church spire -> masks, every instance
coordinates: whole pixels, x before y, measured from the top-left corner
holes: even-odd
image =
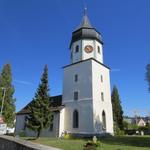
[[[87,7],[85,7],[84,10],[84,16],[87,16]]]
[[[85,7],[84,9],[83,16],[82,20],[80,24],[77,29],[73,31],[72,36],[71,42],[70,45],[70,49],[72,45],[72,44],[77,41],[83,39],[81,40],[86,39],[91,39],[89,40],[94,39],[96,40],[102,44],[103,44],[102,39],[100,34],[91,24],[88,17],[87,12],[87,8]]]
[[[87,12],[87,8],[85,6],[84,10],[84,14],[81,22],[78,28],[76,29],[85,28],[93,28],[88,17]]]

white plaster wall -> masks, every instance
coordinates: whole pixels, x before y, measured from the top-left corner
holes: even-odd
[[[16,118],[15,130],[15,134],[19,134],[19,132],[24,130],[25,126],[25,119],[26,115],[17,115]]]
[[[65,68],[64,69],[63,89],[63,103],[68,102],[72,102],[74,101],[73,98],[74,91],[78,91],[79,93],[79,100],[88,100],[92,98],[92,83],[91,78],[92,74],[91,69],[92,69],[91,65],[91,61],[89,60],[87,61],[73,65],[69,66]],[[74,79],[75,74],[78,74],[78,82],[75,82]]]
[[[102,44],[95,40],[95,59],[101,63],[103,64],[103,48]],[[98,45],[100,48],[100,53],[98,53]]]
[[[92,96],[92,81],[91,83],[92,75],[92,65],[91,60],[89,60],[84,62],[69,66],[69,67],[64,68],[64,72],[63,95],[63,102],[62,102],[65,106],[65,130],[71,133],[93,133],[93,115]],[[78,129],[74,129],[73,126],[73,122],[72,120],[73,116],[73,112],[75,109],[78,110],[79,116],[79,127]],[[76,101],[74,101],[74,91],[78,91],[79,93],[79,99]],[[78,74],[78,82],[75,82],[74,79],[75,74]]]
[[[73,102],[67,103],[64,105],[66,106],[65,109],[65,131],[67,131],[69,133],[79,133],[90,134],[94,132],[93,123],[93,113],[92,104],[92,100],[87,100],[89,101],[84,102],[86,101]],[[79,116],[79,128],[73,128],[73,112],[74,110],[78,110]]]
[[[73,43],[71,48],[72,58],[71,62],[74,63],[80,61],[81,61],[82,56],[81,58],[82,52],[82,44],[80,39],[79,41],[77,41]],[[76,53],[75,51],[77,44],[79,47],[79,52]]]
[[[103,63],[103,49],[102,44],[95,40],[91,40],[85,39],[84,40],[80,40],[73,43],[71,48],[72,58],[71,62],[73,63],[83,60],[90,59],[88,58],[93,58],[102,63]],[[86,48],[84,47],[88,45],[91,45],[93,48],[93,52],[89,53],[86,53],[84,49]],[[76,54],[75,49],[78,44],[79,46],[79,52],[77,53]],[[98,45],[100,48],[100,53],[98,53]]]
[[[15,133],[18,134],[22,131],[24,131],[27,137],[28,136],[34,137],[38,134],[33,131],[27,128],[24,128],[25,124],[25,116],[27,115],[17,115],[16,120],[16,126]],[[50,128],[45,129],[42,131],[40,136],[47,137],[58,137],[59,135],[59,113],[54,113],[53,116],[54,114],[53,127],[53,131],[50,131]]]
[[[89,59],[90,58],[94,58],[95,56],[94,57],[95,49],[95,40],[84,40],[86,39],[82,40],[82,60]],[[84,49],[86,45],[91,45],[93,47],[93,51],[90,53],[86,53]]]
[[[64,129],[69,132],[74,133],[85,133],[89,134],[94,133],[102,133],[102,112],[104,109],[106,116],[106,122],[107,128],[106,126],[107,131],[106,132],[113,134],[113,127],[112,108],[111,101],[110,84],[109,69],[105,67],[97,62],[91,59],[86,61],[75,64],[64,68],[63,99],[62,103],[65,105],[65,124]],[[73,112],[75,109],[78,110],[79,114],[79,128],[74,130],[73,126],[73,122],[72,120],[73,116]],[[76,101],[74,101],[73,96],[74,91],[78,91],[79,93],[79,99]],[[74,79],[75,74],[78,74],[78,82],[75,82]],[[105,93],[104,94],[104,103],[101,99],[101,92]],[[103,77],[103,82],[101,82],[101,74]]]
[[[65,108],[64,108],[60,111],[59,118],[59,137],[63,136],[62,135],[62,132],[63,134],[65,130],[64,126],[65,124],[64,120],[65,122]]]
[[[92,60],[92,69],[93,67],[92,73],[93,91],[93,106],[94,112],[93,112],[95,117],[94,120],[94,124],[96,124],[97,128],[95,128],[95,132],[101,132],[101,127],[100,123],[102,123],[102,113],[104,109],[106,116],[106,132],[113,134],[113,125],[112,110],[111,97],[110,86],[110,82],[109,69],[108,69],[102,65]],[[101,92],[105,93],[104,94],[104,101],[101,100]],[[103,82],[101,82],[101,74],[103,77]]]

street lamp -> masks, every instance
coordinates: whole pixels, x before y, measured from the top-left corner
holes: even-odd
[[[1,88],[3,91],[2,103],[1,107],[0,116],[2,116],[2,114],[4,102],[6,92],[6,88],[5,87],[1,87]]]

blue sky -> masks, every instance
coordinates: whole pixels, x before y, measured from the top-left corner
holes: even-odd
[[[124,1],[116,0],[41,0],[0,0],[0,71],[5,63],[10,63],[12,67],[13,77],[13,83],[16,89],[15,96],[17,100],[16,103],[17,111],[26,105],[33,97],[40,80],[44,65],[47,64],[49,68],[50,94],[55,95],[62,93],[62,83],[63,73],[62,66],[66,65],[70,63],[70,56],[69,45],[72,32],[79,24],[83,15],[83,10],[84,6],[87,6],[90,20],[92,24],[102,35],[104,43],[104,63],[112,69],[111,74],[111,83],[112,87],[114,84],[118,87],[125,115],[133,115],[133,110],[139,110],[139,113],[143,115],[148,115],[150,111],[150,93],[148,93],[148,88],[145,79],[145,67],[147,63],[150,63],[150,16],[150,0],[128,0]]]

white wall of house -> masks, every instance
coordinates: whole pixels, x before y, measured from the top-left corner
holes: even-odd
[[[146,122],[142,119],[140,119],[138,123],[139,124],[137,125],[142,127],[146,125]]]
[[[25,127],[25,117],[28,115],[17,115],[16,117],[16,121],[15,134],[18,135],[22,132],[24,132],[26,136],[29,136],[34,137],[38,134],[36,132],[32,131],[29,129]],[[58,137],[59,135],[59,112],[55,113],[53,113],[54,117],[53,124],[53,129],[51,132],[50,127],[46,129],[45,129],[41,132],[40,136],[49,137]]]
[[[16,118],[15,131],[16,136],[17,135],[21,132],[25,130],[25,117],[28,115],[24,114],[19,114],[21,115],[17,115]]]

